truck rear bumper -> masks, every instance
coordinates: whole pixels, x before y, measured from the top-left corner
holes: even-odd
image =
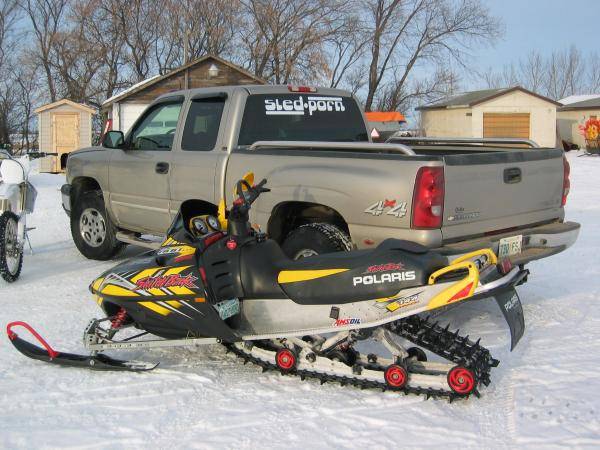
[[[70,199],[71,185],[69,184],[65,184],[61,186],[61,188],[62,206],[68,216],[70,216],[71,210]]]
[[[558,222],[549,224],[478,238],[445,245],[434,250],[448,256],[458,256],[483,248],[490,248],[498,255],[499,243],[502,238],[518,235],[523,236],[521,253],[509,257],[513,265],[523,264],[559,253],[570,247],[577,239],[580,229],[580,224],[575,222]]]

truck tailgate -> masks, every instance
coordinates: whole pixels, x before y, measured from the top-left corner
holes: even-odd
[[[523,150],[505,150],[486,153],[445,155],[445,186],[444,217],[442,230],[444,242],[466,237],[533,224],[546,222],[563,218],[564,212],[561,206],[564,170],[561,149],[529,149]]]

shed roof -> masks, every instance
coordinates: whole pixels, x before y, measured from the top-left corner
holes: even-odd
[[[52,109],[63,105],[67,105],[72,107],[78,109],[82,110],[91,114],[95,114],[97,113],[96,109],[84,104],[74,102],[68,99],[62,99],[39,107],[33,111],[38,114],[44,111]]]
[[[519,86],[505,88],[489,89],[466,92],[444,98],[429,104],[420,106],[414,109],[419,110],[442,109],[461,108],[469,108],[507,94],[518,91],[528,94],[558,106],[562,106],[560,103]]]
[[[158,83],[168,78],[176,75],[185,70],[204,62],[209,59],[212,59],[224,65],[228,66],[261,84],[265,84],[266,80],[256,76],[240,67],[215,55],[205,55],[186,64],[163,75],[157,75],[134,85],[118,94],[111,97],[102,103],[102,107],[103,109],[112,104],[126,98]]]
[[[577,102],[570,103],[557,109],[559,111],[582,110],[592,109],[596,110],[600,109],[600,94],[596,97],[588,98],[588,99]]]

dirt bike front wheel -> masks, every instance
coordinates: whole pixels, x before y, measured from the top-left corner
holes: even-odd
[[[19,219],[13,212],[5,211],[0,216],[0,276],[9,283],[17,280],[21,272],[23,260],[23,249],[19,243],[18,234],[18,225]]]

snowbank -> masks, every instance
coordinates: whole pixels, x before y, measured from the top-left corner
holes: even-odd
[[[262,374],[258,368],[244,365],[218,345],[200,349],[171,349],[126,355],[162,363],[152,374],[101,373],[56,367],[29,360],[15,351],[5,337],[0,338],[0,448],[148,448],[372,448],[459,447],[464,448],[563,447],[599,447],[600,439],[600,306],[599,230],[600,226],[600,158],[570,156],[572,189],[567,208],[567,217],[584,225],[578,243],[563,254],[531,265],[530,283],[519,288],[528,325],[524,338],[511,355],[507,330],[497,306],[490,301],[459,307],[447,316],[452,325],[482,338],[483,342],[502,363],[492,373],[492,385],[482,389],[482,398],[450,404],[421,398],[305,381],[272,373]],[[60,207],[59,188],[65,177],[40,173],[31,177],[39,192],[37,210],[31,219],[34,255],[26,255],[22,278],[11,286],[0,280],[0,325],[13,320],[26,320],[39,329],[57,349],[80,352],[82,332],[89,319],[100,314],[86,287],[95,276],[115,263],[85,260],[71,242],[68,219]],[[126,257],[140,251],[129,248]]]

